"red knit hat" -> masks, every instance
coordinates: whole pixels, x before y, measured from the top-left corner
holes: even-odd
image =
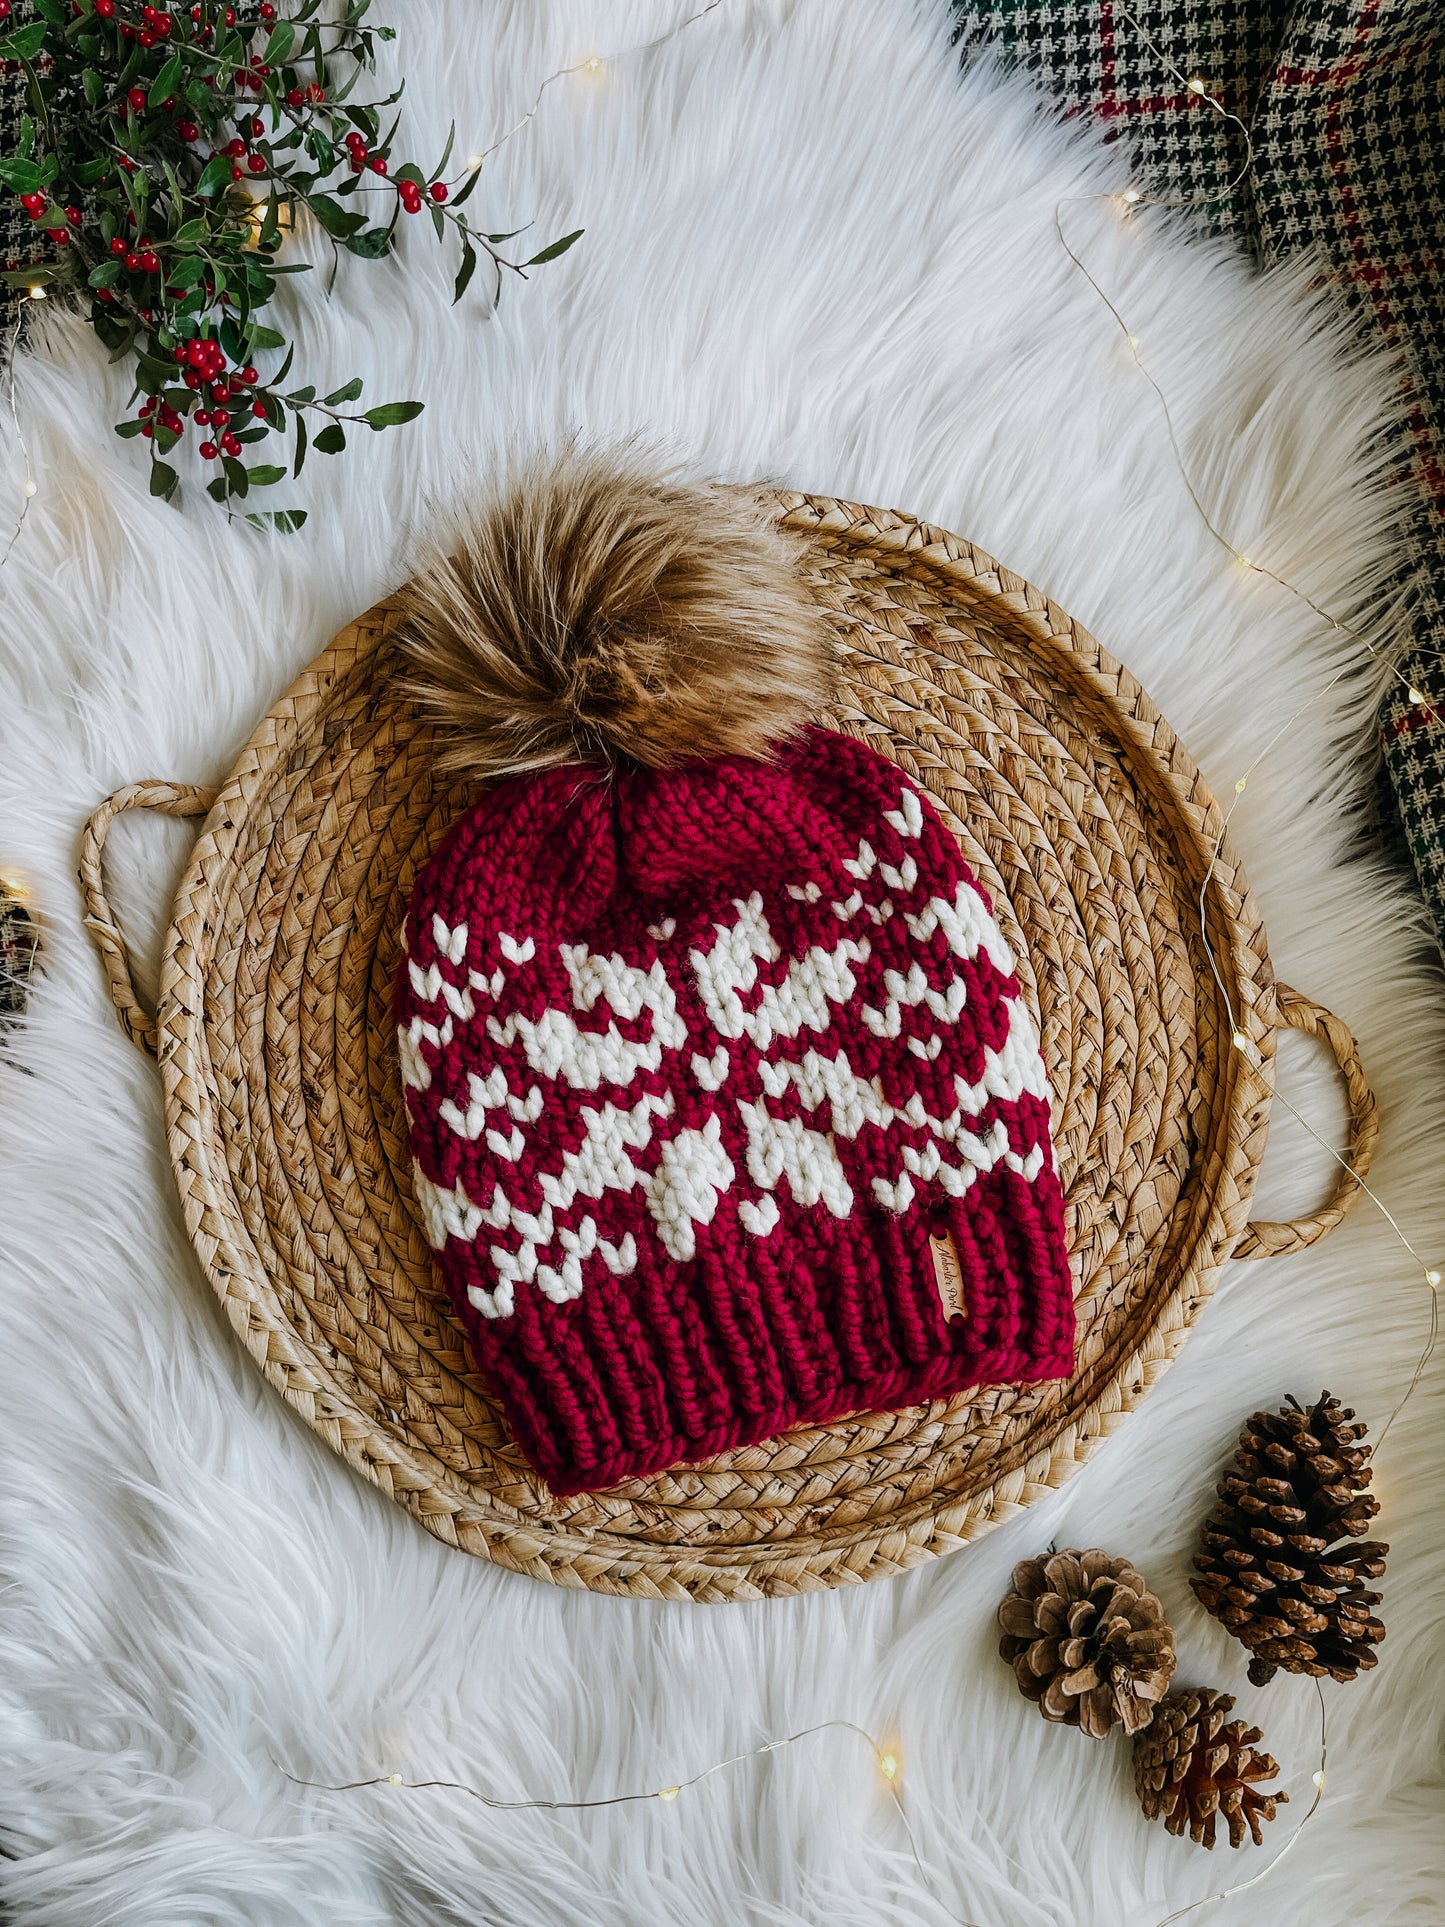
[[[926,797],[892,764],[854,739],[811,727],[767,760],[737,755],[661,768],[549,767],[501,784],[455,826],[416,880],[395,1000],[419,1206],[440,1269],[520,1446],[556,1493],[600,1487],[861,1409],[899,1407],[984,1383],[1066,1376],[1072,1369],[1073,1307],[1044,1066],[1008,951],[983,894]]]

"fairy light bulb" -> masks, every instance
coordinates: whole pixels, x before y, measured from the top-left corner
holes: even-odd
[[[656,1797],[661,1801],[670,1803],[678,1798],[682,1787],[678,1785],[673,1785],[659,1790]]]
[[[1131,351],[1137,354],[1137,352],[1141,344],[1140,337],[1136,334],[1130,333],[1127,337],[1127,345]]]
[[[1131,186],[1123,191],[1121,198],[1126,205],[1132,206],[1138,203],[1142,197],[1141,192],[1138,188]]]
[[[34,497],[37,492],[38,485],[33,477],[26,476],[23,487],[24,495],[28,498]]]
[[[879,1756],[878,1764],[880,1772],[885,1781],[891,1783],[896,1780],[899,1770],[899,1762],[897,1756],[891,1752],[885,1752]]]
[[[476,172],[482,166],[484,157],[479,153],[473,153],[467,157],[466,164],[468,172]]]
[[[1422,705],[1426,699],[1424,693],[1412,684],[1407,688],[1407,696],[1410,703],[1416,706]]]
[[[587,59],[584,64],[586,71],[593,73],[599,72],[603,64],[601,57],[594,55]]]
[[[46,290],[43,285],[36,284],[27,289],[28,298],[33,301],[39,301],[47,298]]]
[[[1196,96],[1202,96],[1206,93],[1207,83],[1202,76],[1196,74],[1190,76],[1186,82],[1187,89]]]
[[[1425,1281],[1432,1290],[1437,1290],[1442,1281],[1442,1274],[1440,1268],[1430,1267],[1425,1272]]]
[[[399,1786],[403,1784],[403,1779],[401,1774],[394,1772],[388,1776],[388,1784],[395,1786]]]

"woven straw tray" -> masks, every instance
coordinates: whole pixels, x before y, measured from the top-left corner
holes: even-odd
[[[1337,1019],[1272,980],[1264,928],[1211,794],[1172,731],[1131,676],[1046,597],[959,538],[899,514],[790,493],[778,499],[785,525],[812,537],[808,578],[837,625],[846,669],[835,725],[862,735],[926,786],[994,903],[1044,1040],[1077,1291],[1078,1369],[1066,1383],[994,1388],[892,1414],[862,1414],[601,1493],[557,1501],[542,1487],[504,1430],[434,1276],[412,1198],[389,997],[404,909],[415,872],[470,796],[433,785],[428,733],[396,693],[385,603],[341,633],[261,723],[218,793],[148,781],[114,795],[86,825],[80,879],[120,1018],[137,1042],[158,1053],[170,1150],[189,1235],[240,1340],[282,1397],[340,1454],[445,1542],[537,1578],[624,1595],[718,1600],[789,1594],[896,1573],[967,1542],[1071,1475],[1144,1397],[1179,1350],[1225,1259],[1296,1250],[1326,1232],[1350,1205],[1373,1149],[1377,1114],[1351,1035]],[[1266,1133],[1278,1026],[1318,1033],[1342,1065],[1351,1110],[1348,1166],[1327,1206],[1296,1224],[1246,1225]],[[106,903],[100,861],[109,822],[135,805],[207,817],[174,906],[155,1016],[136,1001],[124,942]]]

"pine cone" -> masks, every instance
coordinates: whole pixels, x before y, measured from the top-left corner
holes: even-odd
[[[1289,1799],[1284,1789],[1257,1790],[1255,1783],[1272,1778],[1279,1771],[1272,1756],[1255,1751],[1261,1730],[1225,1718],[1235,1705],[1232,1697],[1207,1689],[1189,1688],[1170,1694],[1160,1705],[1151,1726],[1134,1740],[1135,1788],[1147,1819],[1164,1818],[1167,1831],[1180,1836],[1187,1830],[1194,1841],[1211,1849],[1215,1844],[1215,1814],[1224,1814],[1232,1848],[1242,1846],[1247,1830],[1259,1846],[1262,1822],[1275,1818],[1277,1805]]]
[[[1248,1675],[1255,1685],[1265,1685],[1278,1668],[1344,1682],[1378,1663],[1373,1647],[1387,1629],[1370,1611],[1382,1598],[1363,1583],[1384,1573],[1387,1545],[1371,1541],[1350,1548],[1339,1541],[1362,1537],[1379,1504],[1368,1491],[1370,1447],[1356,1445],[1367,1429],[1326,1392],[1312,1408],[1304,1409],[1292,1396],[1278,1413],[1256,1413],[1245,1423],[1233,1464],[1217,1485],[1218,1502],[1202,1528],[1202,1549],[1192,1561],[1202,1576],[1190,1582],[1203,1605],[1254,1654]]]
[[[1013,1589],[999,1607],[1000,1654],[1013,1665],[1021,1692],[1038,1703],[1045,1719],[1076,1725],[1091,1737],[1103,1737],[1117,1720],[1130,1735],[1147,1727],[1176,1667],[1173,1637],[1159,1602],[1132,1564],[1095,1549],[1065,1551],[1021,1562],[1013,1571]]]

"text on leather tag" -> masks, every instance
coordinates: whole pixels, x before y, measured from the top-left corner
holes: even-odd
[[[945,1317],[949,1320],[968,1317],[960,1260],[950,1233],[942,1231],[930,1233],[930,1247],[936,1286]]]

